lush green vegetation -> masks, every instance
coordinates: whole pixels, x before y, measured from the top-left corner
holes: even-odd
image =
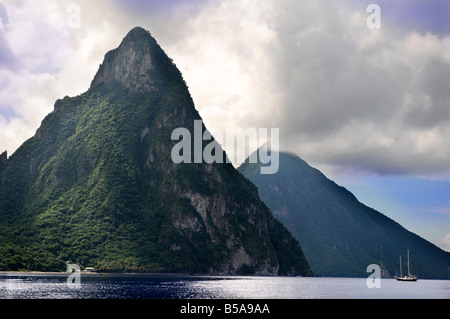
[[[236,247],[230,247],[233,241],[255,257],[255,262],[250,265],[244,264],[240,272],[247,274],[264,267],[268,256],[275,256],[275,261],[279,260],[283,274],[308,274],[310,270],[298,244],[284,228],[276,222],[268,209],[259,199],[256,187],[229,164],[173,164],[170,155],[172,146],[171,133],[175,127],[192,127],[194,119],[200,119],[179,71],[154,40],[145,33],[136,32],[145,36],[141,40],[149,45],[153,68],[149,70],[153,86],[151,90],[131,90],[118,81],[112,80],[94,85],[85,93],[80,96],[58,100],[55,104],[55,110],[46,117],[34,136],[23,144],[0,168],[0,270],[64,270],[66,261],[104,271],[205,273],[223,270]],[[196,194],[225,208],[225,216],[220,216],[211,205],[202,217],[192,204],[186,193]],[[146,52],[148,48],[133,39],[135,54]],[[118,51],[112,51],[106,55],[103,66],[113,60]],[[279,234],[274,237],[266,232],[265,224],[269,224],[269,230]],[[286,253],[298,256],[293,259],[282,257]],[[290,244],[283,248],[283,240]]]
[[[407,230],[397,223],[384,215],[362,204],[348,191],[327,178],[319,171],[310,166],[296,155],[284,153],[280,153],[280,170],[274,175],[259,175],[260,164],[245,163],[238,170],[253,181],[258,187],[261,198],[269,207],[277,218],[286,226],[299,241],[314,273],[325,276],[367,276],[366,267],[371,264],[379,264],[391,277],[399,273],[399,256],[403,255],[405,261],[407,248],[411,253],[411,268],[413,273],[421,278],[450,278],[450,253],[446,252]]]

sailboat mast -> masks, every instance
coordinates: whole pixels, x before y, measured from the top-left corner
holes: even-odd
[[[405,281],[412,282],[417,281],[417,276],[413,276],[410,274],[409,257],[409,249],[407,249],[407,261],[408,273],[403,276],[402,271],[402,259],[400,254],[400,277],[395,276],[395,278],[399,281]]]
[[[408,276],[410,276],[409,260],[409,248],[407,251],[407,258],[408,272]]]

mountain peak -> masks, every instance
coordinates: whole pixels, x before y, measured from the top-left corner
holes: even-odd
[[[106,53],[104,60],[100,67],[91,84],[91,88],[103,84],[109,84],[116,81],[134,91],[155,90],[154,84],[154,80],[152,76],[152,71],[155,67],[153,55],[162,50],[148,31],[140,27],[135,27],[125,36],[118,48],[112,50]]]
[[[0,164],[2,164],[6,162],[8,157],[7,156],[7,151],[4,151],[4,152],[0,154]]]
[[[125,37],[124,40],[126,39],[130,39],[138,37],[150,37],[151,39],[151,35],[150,32],[141,27],[137,26],[138,27],[135,27],[131,30],[128,33]]]
[[[149,31],[141,27],[137,26],[130,30],[123,39],[121,43],[121,45],[125,45],[126,46],[132,45],[136,43],[140,43],[146,45],[150,44],[152,42],[156,43],[156,41],[151,35]]]

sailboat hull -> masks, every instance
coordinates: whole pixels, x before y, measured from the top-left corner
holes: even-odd
[[[413,277],[395,277],[396,280],[399,281],[413,282],[417,281],[417,278]]]

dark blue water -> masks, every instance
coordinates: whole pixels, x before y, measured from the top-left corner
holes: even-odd
[[[109,274],[105,276],[98,274],[81,274],[79,286],[67,281],[68,274],[14,273],[0,273],[0,299],[7,299],[317,299],[412,299],[416,298],[425,299],[450,299],[450,281],[442,280],[419,280],[415,282],[398,282],[393,279],[381,279],[380,288],[369,288],[367,284],[367,278],[322,278],[288,277],[192,276],[168,275],[129,275]]]

